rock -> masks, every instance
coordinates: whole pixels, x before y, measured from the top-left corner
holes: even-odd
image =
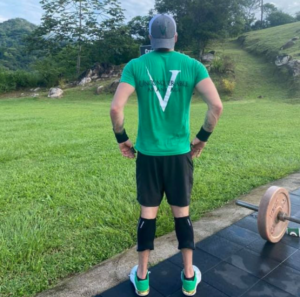
[[[208,53],[203,55],[202,54],[201,61],[205,63],[205,62],[209,62],[209,63],[213,61],[215,57],[214,54],[210,53]]]
[[[287,49],[295,45],[295,42],[292,40],[289,41],[284,45],[279,49],[281,50]]]
[[[35,93],[31,95],[33,96],[31,97],[35,98],[39,97],[39,94],[37,93]]]
[[[242,35],[238,37],[237,40],[239,43],[243,45],[245,43],[246,39],[247,36],[243,35]]]
[[[114,81],[110,84],[110,85],[105,88],[105,92],[106,91],[110,93],[115,93],[116,90],[119,84],[119,79]]]
[[[86,72],[86,77],[89,78],[93,76],[93,70],[89,69],[91,70],[88,70],[87,74]]]
[[[79,84],[78,83],[77,81],[72,81],[74,82],[69,82],[67,85],[67,87],[75,87]]]
[[[60,98],[63,94],[63,90],[59,88],[52,88],[49,90],[48,97],[51,98]]]
[[[288,64],[288,63],[292,58],[291,56],[287,55],[280,55],[276,57],[275,64],[276,66],[280,67]]]
[[[293,60],[292,56],[286,55],[280,55],[282,56],[277,56],[277,57],[275,62],[276,66],[280,67],[285,66],[294,77],[300,76],[300,60],[294,59]]]
[[[89,77],[86,77],[82,79],[79,84],[80,86],[84,86],[92,81],[93,80]]]
[[[84,72],[80,75],[79,80],[81,81],[85,78],[90,78],[95,81],[96,80],[100,78],[107,79],[114,77],[120,77],[122,72],[122,66],[116,66],[109,63],[96,63],[88,70]]]
[[[40,90],[39,86],[38,88],[37,88],[32,91],[36,92]]]
[[[299,37],[295,37],[290,40],[294,41],[299,40]]]
[[[103,93],[104,89],[104,86],[99,86],[97,89],[96,93],[98,94],[98,95]]]
[[[103,79],[108,79],[109,77],[109,75],[107,74],[102,74],[101,77]]]
[[[288,62],[287,66],[290,72],[295,77],[300,76],[300,60],[292,60]]]
[[[257,97],[260,99],[262,99],[264,97],[260,95],[260,96]]]

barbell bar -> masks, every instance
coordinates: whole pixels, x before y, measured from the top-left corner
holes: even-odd
[[[245,202],[241,200],[236,200],[236,205],[246,208],[256,211],[260,210],[259,209],[259,207],[255,205]],[[294,222],[300,224],[300,219],[294,218],[293,217],[289,217],[285,214],[281,212],[278,215],[278,219],[282,221],[288,220],[292,222]]]

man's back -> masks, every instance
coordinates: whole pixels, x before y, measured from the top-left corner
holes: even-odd
[[[144,154],[156,156],[184,154],[190,151],[190,133],[189,129],[190,111],[190,103],[194,88],[201,81],[209,76],[205,67],[197,61],[183,54],[173,51],[168,52],[162,51],[154,51],[128,63],[123,72],[121,82],[125,82],[130,84],[135,87],[138,96],[139,110],[139,123],[138,136],[136,146],[137,150]]]
[[[114,97],[110,112],[116,139],[119,144],[119,148],[123,156],[129,158],[135,158],[133,146],[124,128],[124,107],[130,95],[136,90],[138,96],[139,110],[139,129],[136,147],[138,151],[136,166],[137,199],[141,209],[137,229],[137,249],[139,253],[138,264],[131,269],[130,279],[138,296],[147,296],[150,290],[148,264],[150,251],[154,249],[154,243],[156,227],[156,219],[159,207],[165,194],[173,214],[178,246],[182,253],[184,266],[181,276],[183,294],[187,296],[194,296],[197,292],[197,287],[201,281],[201,271],[193,264],[194,234],[189,214],[190,197],[193,184],[193,163],[192,158],[199,157],[222,112],[222,104],[217,91],[204,66],[199,62],[174,51],[174,47],[177,40],[176,25],[175,20],[169,15],[161,14],[153,17],[149,24],[149,31],[152,48],[156,51],[134,60],[127,64],[122,74],[122,78]],[[203,126],[190,145],[189,138],[189,115],[192,92],[195,87],[203,95],[203,99],[207,104],[208,108]]]

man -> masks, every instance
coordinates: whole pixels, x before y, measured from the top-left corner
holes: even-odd
[[[222,112],[222,104],[217,91],[204,66],[199,62],[187,56],[174,51],[175,42],[177,41],[176,24],[172,17],[165,14],[153,16],[149,26],[151,44],[154,51],[131,61],[125,67],[111,106],[111,117],[114,131],[121,152],[124,157],[131,158],[135,157],[133,146],[124,129],[124,107],[130,95],[136,90],[138,99],[139,123],[136,147],[138,153],[136,165],[137,199],[141,207],[141,213],[138,224],[137,237],[138,265],[133,268],[130,275],[130,279],[134,286],[137,295],[144,296],[149,295],[149,273],[147,268],[150,250],[154,249],[154,242],[156,226],[156,218],[159,206],[165,193],[172,210],[175,222],[175,229],[180,249],[183,257],[184,269],[181,274],[183,293],[188,296],[195,296],[197,287],[201,280],[200,270],[193,263],[194,237],[192,224],[189,217],[189,206],[193,180],[193,165],[192,158],[199,157]],[[200,92],[208,106],[205,121],[195,139],[190,143],[190,112],[191,98],[195,87]]]

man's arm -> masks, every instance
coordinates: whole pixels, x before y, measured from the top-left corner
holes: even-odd
[[[126,137],[126,133],[124,127],[124,108],[131,94],[134,92],[135,88],[129,84],[125,83],[120,83],[117,89],[113,100],[111,105],[110,114],[114,132],[115,132],[117,138],[121,138]],[[130,140],[128,138],[126,141],[119,143],[119,147],[121,152],[124,157],[131,158],[135,158],[134,154],[132,150],[133,146]]]
[[[217,90],[214,84],[210,78],[208,78],[199,82],[196,86],[197,91],[202,95],[204,100],[208,107],[204,123],[202,127],[202,132],[208,132],[207,135],[209,135],[214,129],[221,115],[223,110],[223,106]],[[192,143],[192,157],[199,157],[202,151],[206,144],[206,141],[200,139],[196,137]]]

